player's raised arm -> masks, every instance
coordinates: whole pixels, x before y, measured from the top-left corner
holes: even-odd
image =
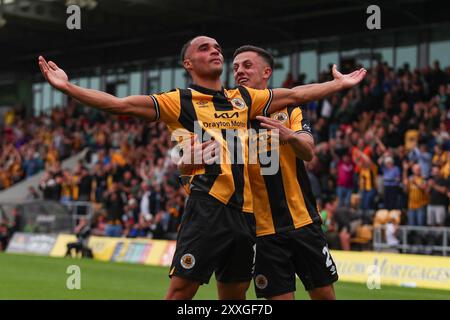
[[[287,106],[292,105],[300,105],[308,102],[322,99],[328,95],[333,94],[341,90],[350,88],[356,85],[363,80],[367,72],[364,68],[362,68],[349,74],[344,75],[337,71],[336,65],[334,65],[332,71],[334,80],[322,83],[313,84],[298,86],[291,89],[285,89],[281,88],[273,89],[273,99],[267,113],[270,114]]]
[[[119,98],[104,92],[96,90],[83,88],[70,83],[67,74],[52,61],[47,62],[41,55],[38,60],[41,71],[45,78],[53,87],[62,92],[88,106],[107,112],[115,114],[124,114],[141,118],[147,120],[152,121],[156,120],[156,113],[153,100],[148,96],[140,95],[130,96],[123,98]]]

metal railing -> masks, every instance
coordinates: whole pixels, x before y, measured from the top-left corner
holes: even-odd
[[[395,237],[399,240],[399,244],[388,244],[386,241],[386,225],[374,227],[373,240],[373,249],[376,251],[392,250],[403,253],[428,254],[441,254],[446,257],[450,251],[449,241],[450,235],[450,227],[444,227],[412,226],[398,226]]]
[[[61,203],[69,210],[71,221],[71,230],[74,230],[77,225],[78,220],[83,217],[87,219],[90,223],[92,221],[93,213],[93,206],[91,202],[87,201],[66,201]]]
[[[26,201],[18,201],[0,202],[0,222],[5,222],[9,226],[16,226],[17,231],[32,233],[48,233],[73,232],[81,217],[85,217],[91,223],[94,211],[93,203],[86,201],[66,201],[62,202],[58,201],[38,200],[28,200]]]

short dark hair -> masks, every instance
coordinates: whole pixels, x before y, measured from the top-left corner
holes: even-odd
[[[335,202],[337,199],[338,198],[334,195],[328,195],[330,196],[326,196],[323,201],[323,205],[324,209],[327,204],[331,204]]]
[[[271,53],[264,49],[256,46],[250,45],[244,45],[235,50],[235,51],[233,55],[233,59],[239,54],[245,52],[251,51],[256,53],[264,59],[269,65],[272,70],[274,66],[274,59]]]
[[[184,62],[185,58],[186,52],[190,46],[192,41],[196,38],[192,38],[186,42],[183,46],[181,50],[181,55],[180,53],[181,58],[181,62]]]

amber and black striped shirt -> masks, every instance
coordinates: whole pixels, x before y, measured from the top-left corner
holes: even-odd
[[[376,189],[376,178],[378,173],[377,166],[373,163],[368,166],[364,166],[360,168],[359,177],[359,187],[360,191],[369,191],[373,189]]]
[[[408,209],[417,209],[422,207],[428,204],[428,196],[427,192],[419,188],[419,186],[423,184],[425,180],[424,179],[423,177],[417,176],[413,176],[409,178],[408,183],[407,190],[408,188]]]
[[[295,229],[321,220],[317,208],[316,201],[313,195],[310,183],[303,160],[297,158],[293,149],[288,143],[284,143],[280,141],[278,150],[270,150],[274,158],[274,152],[279,154],[280,166],[275,175],[261,175],[261,162],[249,165],[249,173],[253,195],[257,237]],[[311,134],[310,124],[304,116],[300,107],[289,107],[270,115],[269,117],[282,121],[285,126],[299,133]],[[259,121],[253,120],[251,123],[252,127],[259,131],[262,129]]]
[[[165,122],[177,141],[189,137],[200,128],[202,135],[208,135],[221,144],[221,161],[217,164],[207,165],[203,168],[195,171],[190,180],[190,190],[196,190],[207,193],[225,204],[246,212],[253,212],[252,196],[250,186],[247,167],[248,160],[248,130],[250,126],[250,119],[254,119],[258,115],[265,115],[272,100],[272,93],[271,89],[259,90],[241,86],[235,89],[216,91],[192,84],[189,89],[177,89],[166,93],[151,95],[156,109],[157,119]],[[230,132],[234,139],[225,139]]]

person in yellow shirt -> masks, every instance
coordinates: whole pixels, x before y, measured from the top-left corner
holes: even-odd
[[[441,174],[444,177],[442,178],[448,179],[450,176],[450,152],[446,152],[446,159],[442,166],[440,170]]]
[[[11,180],[9,175],[7,171],[2,169],[0,166],[0,190],[8,188],[11,184]]]
[[[10,126],[14,123],[15,117],[15,113],[13,109],[9,109],[6,113],[4,119],[5,119],[4,121],[6,126]]]
[[[434,154],[432,158],[432,165],[441,167],[442,166],[446,163],[448,151],[444,151],[441,145],[437,144],[436,144],[434,148]]]
[[[421,169],[419,164],[414,164],[412,167],[412,174],[409,178],[407,175],[410,166],[406,161],[403,165],[403,182],[408,194],[408,202],[407,221],[408,225],[415,226],[424,226],[426,219],[426,206],[428,203],[427,184],[426,180],[422,177]]]
[[[361,195],[361,204],[360,208],[364,211],[364,217],[367,217],[368,210],[374,210],[375,208],[374,200],[376,195],[376,180],[378,172],[378,169],[375,163],[366,155],[362,152],[360,152],[361,158],[361,163],[359,175],[359,188]],[[368,220],[364,222],[369,222]]]

